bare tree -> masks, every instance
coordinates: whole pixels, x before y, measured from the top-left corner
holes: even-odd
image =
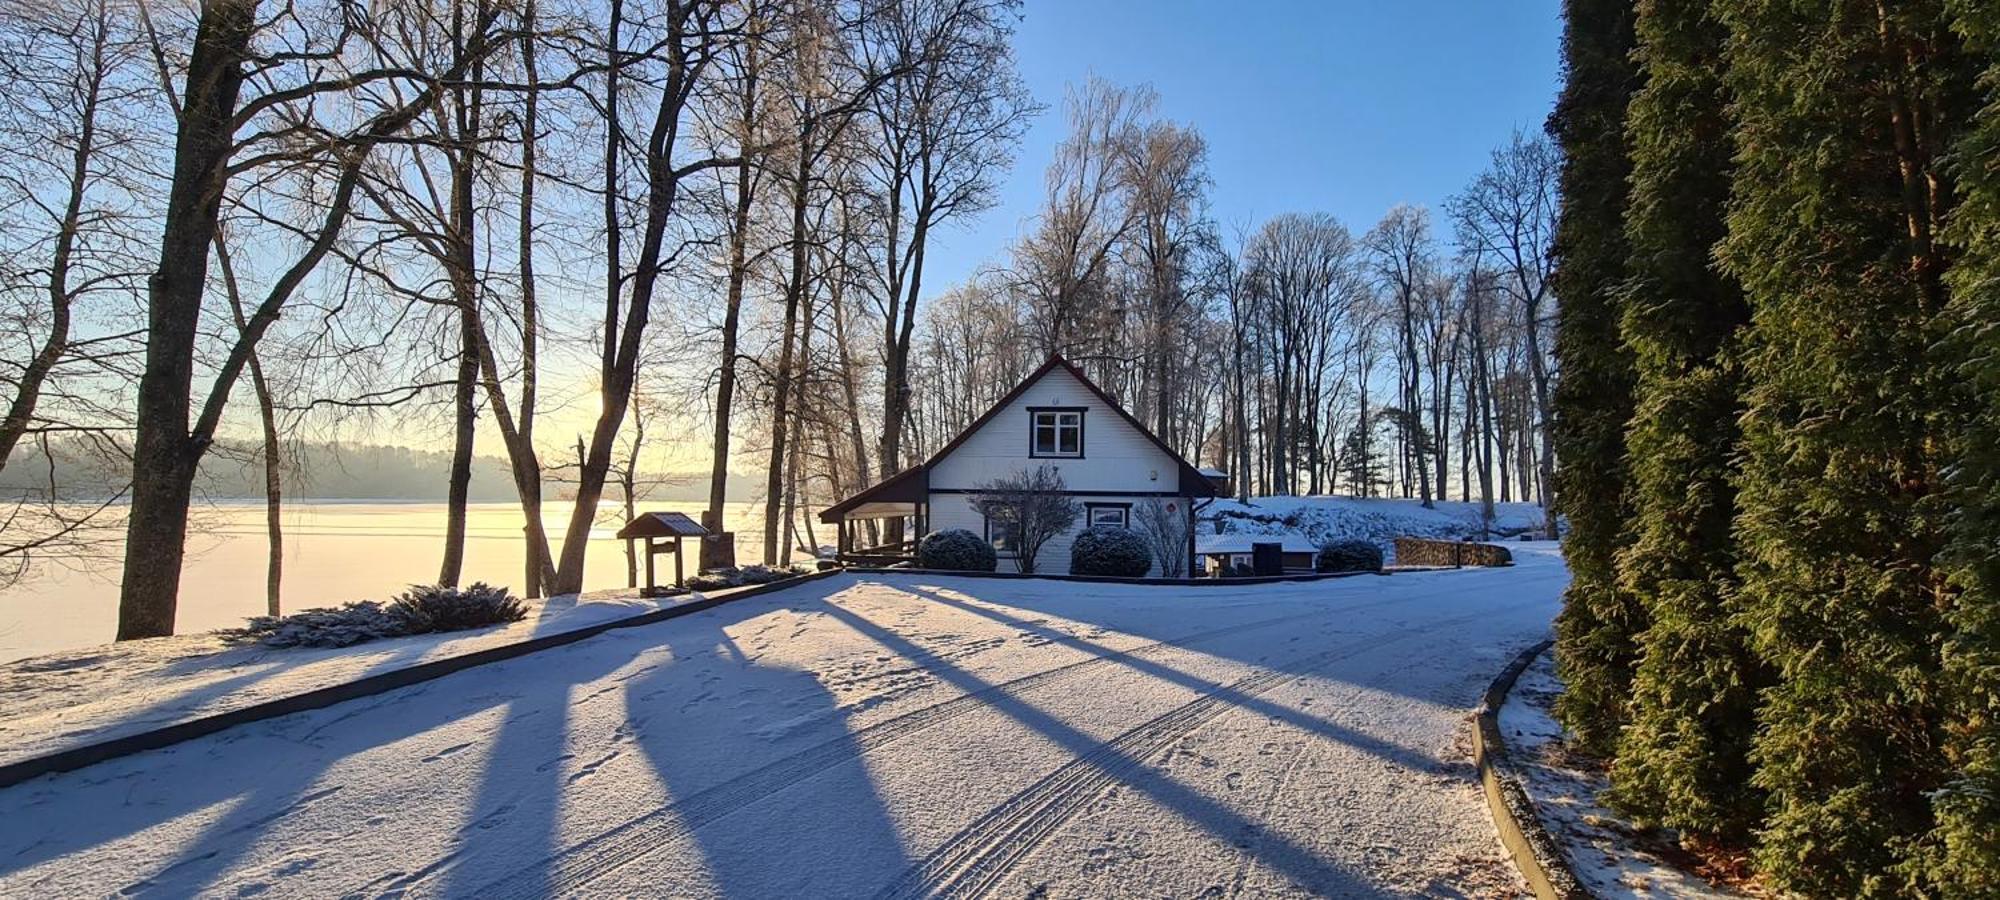
[[[1192,522],[1192,511],[1177,505],[1186,501],[1170,501],[1157,497],[1148,497],[1135,505],[1133,512],[1139,530],[1147,539],[1164,576],[1170,577],[1191,574],[1190,545]]]
[[[441,70],[416,69],[381,55],[381,43],[355,39],[378,24],[365,15],[340,15],[331,31],[309,24],[299,6],[260,21],[257,0],[216,0],[201,6],[175,107],[178,128],[157,268],[148,281],[148,345],[138,393],[132,488],[118,631],[119,640],[172,634],[185,546],[188,510],[198,463],[211,444],[233,387],[260,340],[295,292],[332,249],[346,221],[361,170],[370,151],[408,125],[433,102],[446,83],[464,77],[473,63],[493,50],[491,17],[476,21],[467,52]],[[316,206],[320,224],[301,230],[307,244],[274,281],[221,354],[222,363],[196,413],[193,381],[210,252],[224,200],[238,176],[267,167],[330,178],[331,188]],[[412,89],[403,99],[362,88],[404,82]],[[347,108],[347,121],[329,120],[328,107]],[[245,101],[240,95],[253,72],[256,93]]]
[[[1065,482],[1056,467],[1043,465],[991,480],[979,486],[971,497],[971,505],[1003,535],[1002,541],[1015,555],[1020,573],[1029,574],[1035,572],[1037,556],[1046,542],[1072,529],[1081,514],[1081,506],[1068,494]]]
[[[1548,492],[1553,489],[1552,419],[1549,399],[1551,375],[1548,357],[1542,348],[1542,333],[1548,320],[1549,278],[1552,264],[1549,252],[1557,207],[1556,182],[1559,165],[1557,150],[1542,136],[1516,132],[1508,145],[1493,152],[1491,166],[1448,204],[1462,248],[1493,261],[1498,271],[1495,288],[1517,306],[1524,320],[1524,351],[1533,386],[1533,415],[1538,427],[1541,448],[1535,459],[1547,534],[1555,534],[1555,509]]]

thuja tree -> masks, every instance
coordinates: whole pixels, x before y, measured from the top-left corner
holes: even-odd
[[[1632,684],[1629,726],[1621,733],[1612,775],[1615,804],[1644,821],[1668,825],[1696,837],[1741,842],[1760,819],[1761,796],[1748,785],[1756,694],[1762,678],[1730,609],[1734,580],[1732,460],[1737,450],[1740,380],[1736,343],[1749,314],[1737,283],[1710,264],[1713,250],[1724,236],[1732,153],[1720,63],[1726,33],[1705,0],[1657,0],[1639,7],[1636,58],[1645,83],[1627,113],[1634,163],[1626,228],[1631,250],[1621,333],[1634,358],[1636,411],[1627,434],[1632,509],[1630,542],[1617,559],[1620,587],[1642,601],[1649,628],[1638,637],[1640,662]]]
[[[1980,83],[1987,101],[1953,153],[1962,201],[1954,211],[1948,237],[1962,251],[1949,276],[1949,322],[1954,331],[1946,345],[1971,396],[1962,407],[1973,412],[1958,443],[1950,497],[1955,513],[1949,553],[1950,574],[1962,591],[1949,613],[1944,665],[1953,705],[1946,752],[1955,777],[1932,797],[1937,821],[1930,872],[1944,895],[1970,897],[2000,896],[2000,552],[2000,416],[2000,170],[1993,162],[2000,159],[2000,6],[1981,0],[1957,0],[1952,5],[1956,28],[1972,49],[1991,62]]]
[[[1608,752],[1621,724],[1634,660],[1634,636],[1644,623],[1635,599],[1616,584],[1612,562],[1625,525],[1624,425],[1630,413],[1630,362],[1618,339],[1617,285],[1622,281],[1627,250],[1621,229],[1629,167],[1623,120],[1635,79],[1629,56],[1633,41],[1631,3],[1615,0],[1569,0],[1564,43],[1565,87],[1547,128],[1564,153],[1560,181],[1562,200],[1556,231],[1554,289],[1560,303],[1555,347],[1563,375],[1554,395],[1558,504],[1570,525],[1564,552],[1573,576],[1557,626],[1557,660],[1567,687],[1557,711],[1585,748],[1600,754]]]
[[[1939,484],[1947,379],[1932,348],[1942,335],[1944,252],[1934,237],[1952,196],[1940,157],[1964,122],[1971,81],[1938,0],[1882,5],[1851,0],[1721,0],[1717,5],[1729,29],[1726,76],[1737,117],[1737,165],[1723,261],[1742,285],[1752,313],[1738,517],[1742,612],[1755,652],[1775,671],[1776,683],[1764,693],[1754,757],[1757,785],[1771,794],[1757,861],[1779,888],[1820,896],[1888,896],[1915,892],[1899,872],[1933,824],[1927,795],[1947,782],[1940,724],[1939,634],[1949,589],[1932,561],[1943,546],[1942,524],[1931,514]]]

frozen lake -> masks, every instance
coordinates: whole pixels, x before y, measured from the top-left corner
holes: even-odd
[[[435,581],[442,555],[445,520],[443,503],[302,502],[285,506],[284,606],[288,611],[364,599],[384,599],[413,583]],[[177,631],[184,633],[238,625],[245,617],[263,614],[267,543],[261,500],[201,506],[192,527],[179,602]],[[114,636],[120,571],[115,561],[100,570],[79,571],[43,564],[17,585],[0,592],[0,660],[110,642]],[[522,568],[521,514],[513,502],[470,505],[463,580],[519,586]],[[608,519],[593,531],[587,556],[585,589],[618,588],[626,583],[624,548]],[[727,522],[737,533],[739,562],[756,562],[761,551],[761,503],[728,503]],[[551,499],[546,510],[547,526],[558,545],[570,506]],[[672,509],[698,516],[699,501],[643,503],[641,509]]]

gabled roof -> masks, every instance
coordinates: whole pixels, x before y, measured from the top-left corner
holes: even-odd
[[[1099,387],[1079,368],[1058,354],[1052,354],[1046,361],[923,463],[905,470],[824,510],[820,517],[823,522],[836,522],[847,512],[868,503],[920,501],[928,496],[928,470],[949,455],[1044,377],[1059,368],[1065,371],[1170,459],[1177,467],[1179,489],[1185,497],[1218,497],[1212,482],[1128,412],[1113,398]]]
[[[675,537],[706,536],[709,531],[685,514],[677,512],[649,512],[640,514],[619,530],[616,537],[622,539],[654,537]]]

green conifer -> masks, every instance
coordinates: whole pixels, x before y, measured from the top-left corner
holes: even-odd
[[[1557,661],[1567,689],[1556,710],[1585,750],[1607,754],[1623,721],[1635,654],[1634,635],[1644,626],[1636,600],[1616,585],[1613,561],[1625,524],[1624,424],[1630,413],[1631,365],[1617,338],[1619,316],[1614,288],[1623,280],[1627,250],[1622,229],[1629,162],[1622,119],[1633,88],[1631,3],[1620,0],[1567,0],[1564,45],[1565,86],[1547,128],[1565,155],[1560,180],[1563,199],[1554,244],[1556,263],[1553,287],[1559,302],[1556,349],[1562,375],[1554,395],[1557,504],[1570,523],[1563,550],[1573,577],[1557,625]]]
[[[1953,0],[1955,28],[1972,50],[1989,62],[1980,82],[1985,104],[1954,149],[1952,167],[1962,200],[1953,212],[1948,237],[1961,254],[1947,279],[1952,293],[1947,315],[1953,332],[1945,346],[1969,395],[1962,407],[1972,415],[1956,445],[1956,462],[1950,483],[1952,546],[1946,555],[1954,581],[1962,590],[1947,616],[1951,629],[1944,655],[1951,709],[1946,750],[1954,775],[1945,788],[1931,795],[1937,820],[1929,874],[1945,897],[2000,897],[2000,5],[1976,0]]]
[[[1950,204],[1950,184],[1939,157],[1965,119],[1970,79],[1939,0],[1886,4],[1848,0],[1718,0],[1730,33],[1726,82],[1735,100],[1737,163],[1723,262],[1743,287],[1753,316],[1746,362],[1745,462],[1737,499],[1743,625],[1777,682],[1764,693],[1754,754],[1756,784],[1771,795],[1757,861],[1779,888],[1817,896],[1904,896],[1927,889],[1906,879],[1932,827],[1927,794],[1946,783],[1939,647],[1949,589],[1933,561],[1944,542],[1935,502],[1952,404],[1934,345],[1942,335],[1944,253],[1933,237]]]
[[[1635,415],[1627,435],[1632,501],[1631,543],[1618,556],[1619,583],[1643,602],[1649,627],[1639,638],[1640,660],[1632,689],[1631,722],[1621,735],[1612,775],[1614,804],[1641,820],[1705,838],[1742,843],[1761,819],[1761,797],[1750,785],[1749,759],[1760,674],[1730,608],[1735,586],[1733,461],[1738,448],[1741,374],[1736,355],[1748,314],[1739,285],[1712,265],[1713,250],[1724,237],[1732,152],[1720,62],[1727,33],[1706,0],[1655,0],[1639,8],[1637,59],[1644,84],[1627,113],[1634,169],[1626,227],[1631,249],[1621,331],[1635,361]]]

